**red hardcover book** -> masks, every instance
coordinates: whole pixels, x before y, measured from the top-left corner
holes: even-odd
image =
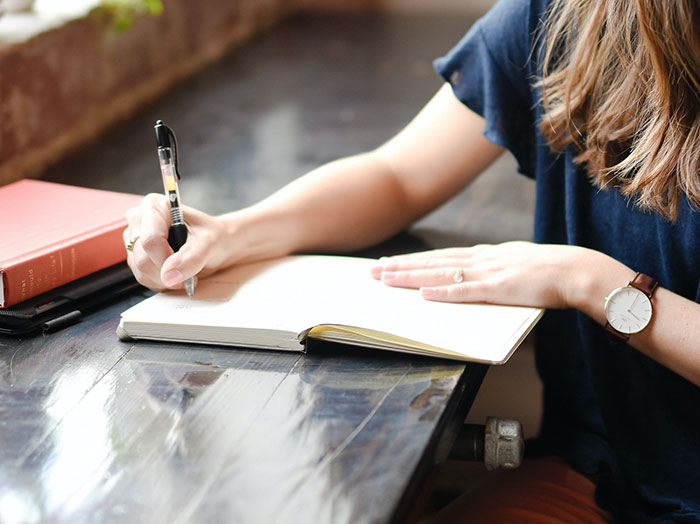
[[[28,179],[0,187],[0,308],[10,306],[127,259],[122,236],[126,223],[126,210],[140,203],[142,196],[78,187]]]

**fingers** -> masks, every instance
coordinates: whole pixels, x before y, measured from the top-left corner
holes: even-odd
[[[466,258],[422,258],[390,259],[382,260],[371,269],[371,273],[374,278],[383,279],[386,273],[406,272],[416,270],[430,269],[453,268],[461,265],[466,262]]]
[[[169,227],[170,225],[169,206],[164,196],[159,194],[149,194],[143,199],[140,211],[141,228],[139,232],[140,238],[134,249],[134,256],[137,264],[147,267],[148,263],[146,259],[150,259],[153,265],[160,268],[167,257],[173,253],[167,241]]]
[[[148,257],[142,258],[138,264],[134,261],[134,257],[130,255],[127,259],[127,263],[131,269],[137,281],[141,284],[151,289],[159,291],[165,289],[166,286],[164,285],[159,276],[159,268],[154,265]]]
[[[197,245],[200,244],[197,238],[190,237],[185,245],[176,253],[166,259],[160,270],[160,279],[167,287],[175,287],[182,284],[185,280],[196,275],[201,272],[205,265],[205,259],[204,254],[207,250]]]
[[[471,247],[454,247],[424,251],[386,257],[383,260],[389,261],[396,260],[419,259],[440,258],[453,258],[462,256],[471,249],[472,249],[478,246]]]
[[[161,280],[167,285],[171,287],[199,274],[203,276],[212,272],[221,266],[224,258],[221,254],[227,244],[223,239],[225,235],[222,223],[216,218],[195,209],[183,206],[183,211],[188,227],[188,238],[183,247],[169,257],[163,262],[160,275]]]
[[[127,263],[140,283],[154,290],[162,290],[166,288],[183,288],[185,280],[200,273],[204,274],[214,271],[224,257],[220,255],[218,259],[213,256],[215,246],[223,244],[221,239],[225,232],[222,223],[215,218],[193,208],[182,207],[185,220],[188,225],[188,239],[175,254],[167,241],[170,225],[170,207],[165,197],[159,194],[148,194],[143,200],[140,206],[129,210],[127,214],[128,228],[124,231],[123,236],[128,253]]]
[[[386,272],[399,272],[417,269],[460,267],[468,265],[470,260],[476,255],[484,251],[489,246],[485,245],[476,245],[471,247],[449,248],[383,258],[371,269],[371,275],[377,279],[382,279],[382,275]]]
[[[476,302],[544,307],[567,307],[568,301],[563,295],[561,282],[565,281],[570,267],[576,267],[575,262],[581,259],[580,248],[569,246],[540,245],[521,241],[514,241],[495,245],[482,245],[469,248],[451,248],[382,259],[371,269],[372,276],[391,286],[419,289],[422,297],[429,300],[448,302]]]
[[[127,210],[127,220],[128,226],[123,235],[126,246],[131,245],[131,249],[127,249],[127,262],[138,282],[154,290],[161,290],[166,287],[160,278],[160,269],[166,259],[173,253],[167,242],[167,237],[169,225],[169,206],[164,196],[157,194],[148,194],[142,201],[140,206]]]
[[[429,286],[443,286],[452,285],[464,281],[477,280],[481,275],[476,271],[458,267],[449,266],[432,269],[415,269],[395,271],[386,271],[382,273],[380,278],[383,283],[394,287],[419,288]]]
[[[393,287],[398,287],[418,289],[422,297],[427,300],[458,303],[469,302],[489,302],[493,296],[494,281],[484,280],[485,275],[481,271],[450,267],[430,269],[407,270],[398,272],[384,272],[381,277],[382,282]]]
[[[422,297],[428,300],[448,302],[486,302],[493,284],[485,281],[487,276],[484,270],[474,257],[483,253],[492,246],[486,245],[476,245],[471,247],[449,248],[397,256],[381,259],[371,270],[371,275],[389,286],[419,289]]]
[[[493,246],[485,244],[478,244],[468,247],[456,247],[437,249],[394,256],[381,259],[382,262],[389,263],[403,261],[438,260],[468,258],[479,252]]]
[[[420,292],[422,297],[427,300],[445,302],[457,303],[470,302],[482,302],[486,303],[491,302],[491,297],[493,297],[493,283],[486,281],[476,281],[472,282],[465,282],[448,286],[432,287],[421,287]]]

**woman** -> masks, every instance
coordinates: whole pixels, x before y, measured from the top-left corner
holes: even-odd
[[[427,300],[532,305],[549,309],[536,332],[537,365],[544,384],[544,418],[539,438],[527,447],[534,459],[487,492],[450,507],[444,518],[498,522],[584,522],[609,521],[700,522],[700,212],[699,144],[700,110],[700,4],[695,0],[501,0],[436,67],[447,83],[403,131],[375,151],[330,163],[302,177],[255,206],[215,218],[191,209],[185,215],[192,231],[186,245],[174,255],[167,244],[168,210],[161,196],[149,195],[139,209],[131,210],[125,238],[141,235],[127,259],[139,281],[155,289],[181,286],[184,278],[208,273],[229,265],[301,251],[344,251],[362,248],[389,237],[456,194],[507,148],[516,157],[521,172],[536,179],[535,241],[442,250],[392,258],[377,265],[372,275],[389,285],[417,288]]]

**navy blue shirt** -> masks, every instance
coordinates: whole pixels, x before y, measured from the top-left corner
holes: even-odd
[[[575,470],[598,478],[596,500],[622,522],[700,522],[700,388],[631,347],[610,342],[602,326],[575,310],[549,311],[537,327],[535,340],[538,370],[544,385],[544,414],[539,439],[525,448],[564,457]],[[539,90],[533,87],[539,68],[536,34],[549,2],[545,0],[501,0],[487,15],[480,19],[454,49],[434,63],[439,74],[451,84],[458,99],[486,119],[485,138],[510,150],[518,161],[520,172],[536,180],[535,242],[579,245],[606,253],[633,269],[656,277],[662,286],[697,303],[700,299],[700,213],[684,197],[675,224],[652,212],[642,212],[615,189],[600,190],[592,185],[583,169],[572,162],[575,153],[571,148],[559,156],[551,152],[537,126],[542,114]]]

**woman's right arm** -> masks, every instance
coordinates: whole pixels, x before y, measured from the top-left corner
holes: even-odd
[[[141,207],[130,211],[124,238],[141,235],[127,261],[140,282],[154,289],[180,286],[184,279],[199,274],[203,275],[235,263],[271,258],[297,252],[340,252],[360,249],[377,243],[397,233],[459,192],[491,163],[504,150],[483,138],[484,120],[461,103],[446,83],[411,122],[391,140],[374,151],[331,162],[299,178],[253,206],[214,218],[191,208],[185,209],[185,218],[190,229],[188,241],[175,255],[167,244],[168,217],[166,200],[160,195],[147,195]]]

